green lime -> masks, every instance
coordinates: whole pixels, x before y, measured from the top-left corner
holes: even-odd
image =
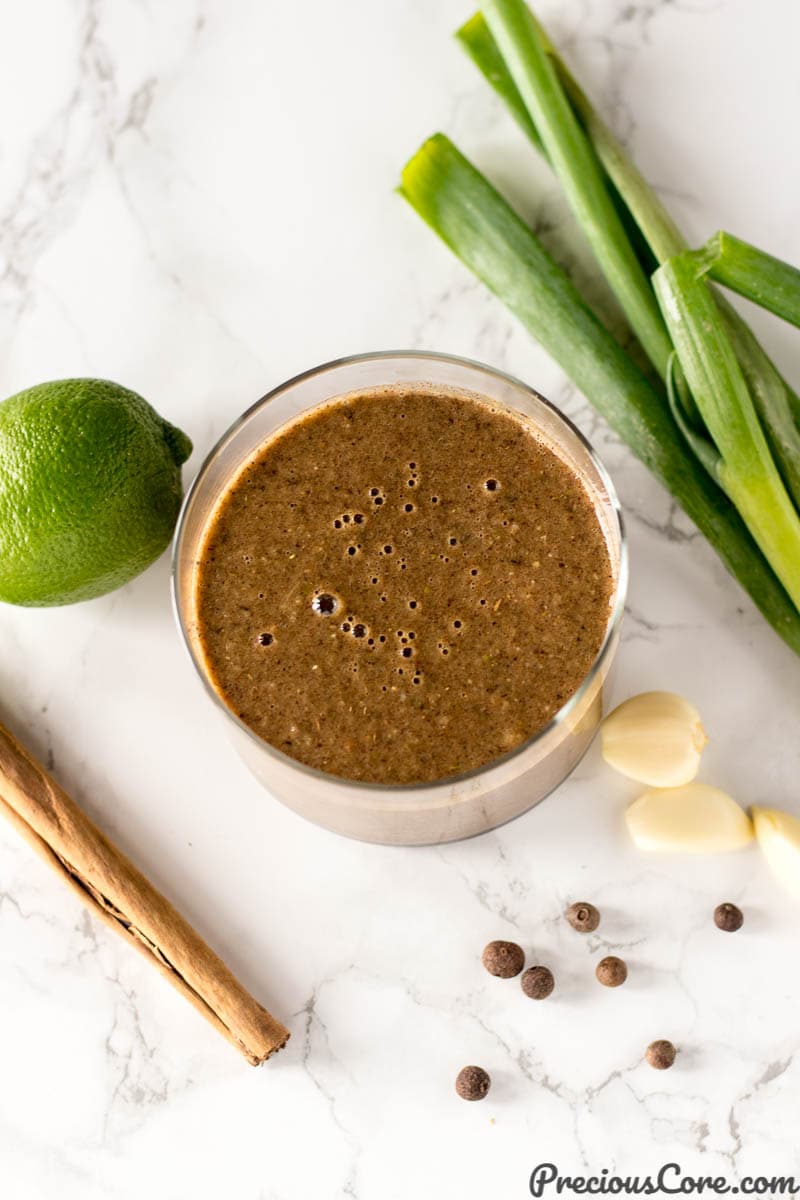
[[[191,442],[185,434],[161,418],[141,396],[113,382],[94,379],[74,379],[42,383],[0,402],[0,601],[29,606],[60,605],[99,596],[129,581],[159,556],[170,540],[181,502],[181,465],[191,453]]]

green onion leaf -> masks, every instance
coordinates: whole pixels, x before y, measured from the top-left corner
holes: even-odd
[[[535,148],[547,159],[547,155],[536,128],[482,13],[477,12],[455,32],[456,39],[506,107]],[[610,197],[637,258],[648,278],[657,265],[657,261],[631,212],[609,177],[606,181]],[[562,64],[555,59],[560,74]]]
[[[675,379],[677,364],[676,355],[674,351],[669,360],[666,383],[667,392],[672,415],[685,440],[700,463],[716,483],[720,483],[718,471],[721,457],[714,444],[705,432],[692,425],[688,419],[678,392]]]
[[[800,428],[792,410],[792,398],[796,399],[748,326],[729,305],[719,305],[739,363],[750,391],[751,396],[787,490],[800,512]]]
[[[719,231],[693,256],[699,268],[717,281],[796,326],[800,326],[800,270],[789,264],[723,231]]]
[[[683,370],[706,427],[719,452],[718,478],[796,606],[800,610],[800,520],[776,467],[724,319],[706,281],[700,277],[690,252],[666,261],[654,274],[653,284]]]
[[[672,218],[592,104],[531,13],[532,19],[572,106],[608,178],[608,186],[632,246],[649,275],[657,262],[663,262],[689,248],[685,239]],[[721,294],[715,293],[752,391],[753,398],[785,480],[797,504],[799,504],[795,481],[800,431],[800,399],[781,376],[740,315]],[[527,115],[527,110],[482,13],[477,13],[456,32],[459,42],[526,132],[532,129],[534,142],[539,136]],[[680,406],[684,424],[693,432],[701,432],[702,420],[681,372],[673,373],[673,397]],[[711,239],[711,257],[716,257],[718,244]],[[701,258],[709,250],[696,252]]]
[[[551,60],[542,43],[539,31],[524,0],[488,0],[482,11],[495,42],[529,114],[572,209],[637,338],[661,377],[665,377],[671,346],[648,279],[638,261],[611,200],[601,168],[563,90]]]
[[[623,199],[626,208],[635,218],[634,224],[657,262],[663,261],[686,248],[686,243],[669,214],[628,156],[624,148],[602,119],[555,49],[533,13],[530,18],[537,29],[541,43],[552,61],[566,95],[613,187],[614,193]],[[541,145],[541,139],[527,112],[524,102],[482,13],[478,12],[457,31],[456,36],[472,60],[534,143]]]
[[[524,133],[540,153],[547,157],[547,153],[534,123],[482,14],[478,11],[454,35],[491,86],[504,103]]]

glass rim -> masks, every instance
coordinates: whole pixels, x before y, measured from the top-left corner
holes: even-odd
[[[626,528],[617,492],[607,470],[587,438],[573,422],[536,389],[510,373],[464,356],[421,350],[386,350],[344,356],[325,362],[295,375],[277,385],[252,404],[227,428],[205,456],[183,499],[173,538],[170,576],[172,606],[182,643],[205,690],[219,710],[258,748],[281,763],[320,783],[367,792],[376,791],[389,796],[412,795],[470,782],[519,758],[566,722],[585,697],[612,648],[624,614],[628,582],[628,552]],[[583,446],[605,489],[619,538],[619,560],[615,582],[614,596],[604,637],[590,667],[578,688],[546,724],[509,751],[467,771],[413,784],[382,783],[348,778],[320,770],[288,755],[261,737],[234,712],[213,686],[203,664],[195,653],[181,610],[179,565],[187,517],[191,506],[215,460],[246,423],[278,396],[308,380],[362,363],[398,360],[430,362],[461,367],[495,378],[521,390],[547,409]],[[319,403],[323,404],[348,393],[342,391]]]

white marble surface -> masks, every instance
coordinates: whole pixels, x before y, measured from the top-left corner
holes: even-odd
[[[635,791],[591,755],[551,800],[500,832],[442,849],[395,850],[348,843],[300,821],[258,789],[233,754],[181,651],[171,622],[166,558],[119,594],[65,611],[0,611],[0,703],[7,719],[294,1031],[288,1049],[262,1070],[249,1069],[122,941],[97,926],[8,828],[0,832],[0,1190],[8,1200],[192,1200],[222,1196],[253,1200],[522,1198],[533,1165],[551,1159],[565,1170],[650,1170],[671,1159],[702,1174],[798,1173],[800,919],[752,849],[717,862],[645,858],[627,843],[620,815]],[[665,686],[695,698],[712,735],[703,774],[741,797],[798,810],[798,666],[684,519],[525,334],[458,266],[392,192],[402,162],[435,127],[452,133],[590,280],[593,274],[553,184],[448,36],[471,9],[463,0],[313,0],[303,5],[267,0],[47,0],[5,7],[0,45],[0,393],[71,373],[110,376],[140,391],[196,441],[187,477],[231,419],[276,382],[321,360],[366,349],[412,346],[466,353],[514,371],[557,400],[595,441],[622,492],[632,543],[632,591],[614,695]],[[546,0],[541,11],[582,76],[697,241],[722,225],[799,261],[797,125],[800,9],[794,0]],[[556,971],[559,993],[541,1006],[481,972],[477,955],[488,938],[512,936]],[[455,1099],[451,1081],[464,1062],[481,1062],[495,1077],[490,1098],[471,1107]],[[602,936],[580,939],[558,917],[566,900],[587,897],[603,908]],[[594,984],[593,963],[607,946],[629,959],[630,983],[616,994]],[[644,1045],[660,1035],[680,1043],[679,1065],[662,1076],[640,1062]],[[768,346],[798,381],[797,335],[759,318]],[[748,921],[734,940],[714,930],[710,910],[724,898],[741,903]]]

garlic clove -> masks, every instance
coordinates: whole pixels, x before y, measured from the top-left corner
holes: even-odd
[[[717,853],[739,849],[753,839],[753,825],[748,815],[733,799],[720,789],[701,783],[691,783],[681,787],[648,791],[627,809],[626,820],[630,834],[639,848],[652,851],[688,853]]]
[[[700,757],[707,740],[697,709],[680,695],[663,691],[651,691],[633,697],[621,704],[606,717],[601,726],[602,755],[607,763],[621,773],[639,782],[658,788],[677,787],[692,782],[699,768]]]
[[[754,806],[751,810],[756,837],[771,869],[782,884],[800,900],[800,819],[781,811]]]

